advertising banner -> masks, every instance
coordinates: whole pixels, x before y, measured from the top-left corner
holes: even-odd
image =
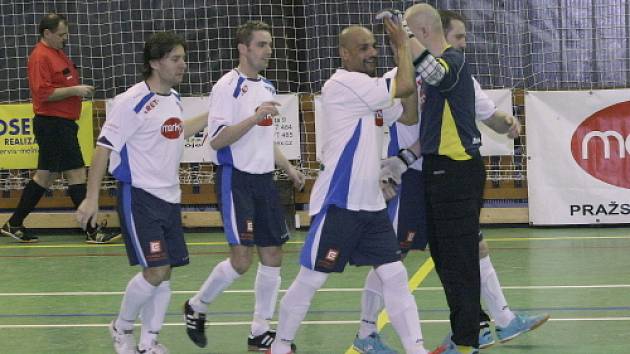
[[[0,105],[0,169],[36,169],[37,165],[39,148],[36,141],[33,130],[33,111],[32,104],[14,104]],[[85,163],[90,166],[94,145],[93,140],[92,102],[83,102],[80,119],[77,122],[79,126],[78,137]]]
[[[526,104],[529,205],[530,222],[535,225],[578,224],[613,224],[630,222],[630,89],[617,90],[538,92],[528,92],[525,97]]]

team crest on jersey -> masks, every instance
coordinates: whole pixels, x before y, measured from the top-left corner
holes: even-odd
[[[241,91],[244,96],[245,92],[246,94],[248,90],[248,86],[247,85],[244,85],[241,87]]]
[[[175,117],[171,117],[164,122],[161,127],[161,134],[168,139],[178,139],[183,132],[183,123],[179,118]]]
[[[380,127],[383,126],[383,121],[384,123],[383,116],[382,110],[377,110],[375,113],[375,125]]]
[[[159,100],[156,98],[153,99],[145,105],[145,108],[144,113],[146,114],[150,112],[152,110],[159,104]]]

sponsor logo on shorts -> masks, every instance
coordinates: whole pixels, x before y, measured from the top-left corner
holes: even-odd
[[[254,224],[252,220],[248,219],[247,221],[246,219],[246,232],[251,233],[254,231]]]
[[[166,120],[162,125],[161,130],[161,134],[168,139],[178,139],[183,132],[183,123],[179,118],[175,117],[171,117]]]
[[[159,241],[151,241],[149,245],[149,250],[151,254],[155,254],[160,253],[162,252],[162,248],[161,241],[157,240]]]
[[[589,116],[576,128],[571,140],[571,153],[577,164],[587,173],[593,177],[605,183],[619,187],[630,189],[630,176],[627,172],[630,168],[630,101],[625,101],[607,107]]]
[[[339,255],[339,251],[336,249],[329,249],[327,252],[325,259],[328,261],[332,262],[336,262],[337,259]]]
[[[330,269],[334,268],[335,264],[336,264],[340,254],[340,252],[338,249],[330,248],[326,253],[325,258],[317,262],[317,265],[323,268]]]

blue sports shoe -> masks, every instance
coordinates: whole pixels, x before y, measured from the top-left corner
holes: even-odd
[[[479,349],[483,349],[488,348],[490,347],[496,343],[494,337],[488,324],[485,322],[483,326],[480,328],[479,337]]]
[[[507,342],[522,334],[532,330],[544,324],[550,317],[548,314],[529,316],[521,314],[515,314],[515,318],[505,327],[495,326],[496,334],[500,342],[503,343]]]
[[[365,354],[397,354],[397,352],[389,347],[384,343],[382,341],[378,333],[375,332],[366,337],[362,339],[357,336],[354,340],[353,345],[353,349],[360,353]]]

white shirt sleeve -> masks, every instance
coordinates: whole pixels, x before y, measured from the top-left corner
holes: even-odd
[[[477,80],[473,78],[473,82],[475,91],[475,111],[476,119],[480,121],[486,120],[493,116],[497,109],[495,103],[485,94]]]
[[[129,138],[141,127],[144,122],[143,118],[132,109],[131,100],[126,98],[115,99],[112,105],[112,109],[107,116],[96,144],[107,148],[117,152],[120,152]]]
[[[226,126],[232,126],[235,113],[233,90],[229,85],[216,84],[211,91],[209,98],[209,108],[208,121],[209,133],[212,138],[216,136],[220,129]]]
[[[390,107],[393,103],[393,91],[395,83],[394,79],[382,77],[380,78],[374,78],[362,73],[354,72],[348,72],[343,81],[336,82],[348,92],[347,94],[353,95],[364,105],[371,111],[375,112]]]

